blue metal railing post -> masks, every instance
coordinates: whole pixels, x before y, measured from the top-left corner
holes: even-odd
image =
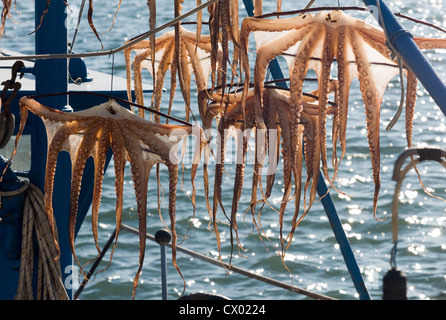
[[[65,25],[66,15],[66,5],[64,1],[52,1],[49,9],[41,21],[42,15],[47,5],[47,0],[35,0],[35,26],[39,28],[35,33],[35,54],[52,54],[67,53],[67,30]],[[70,187],[71,167],[68,155],[61,154],[57,165],[53,198],[54,215],[59,233],[59,244],[61,252],[60,264],[64,283],[67,277],[72,276],[73,268],[72,257],[68,239],[68,216],[70,200]],[[68,91],[67,59],[55,59],[41,60],[37,59],[35,63],[35,94],[44,94]],[[47,149],[47,140],[46,131],[41,119],[36,116],[29,114],[32,126],[31,145],[31,165],[29,178],[31,182],[43,191],[44,187]],[[56,96],[38,99],[43,104],[55,108],[61,109],[67,105],[67,96]],[[71,290],[67,290],[68,294],[72,295]]]
[[[446,87],[432,66],[423,54],[413,39],[413,37],[398,21],[395,16],[385,2],[378,0],[380,3],[381,12],[383,21],[380,21],[377,4],[377,0],[363,0],[364,4],[370,9],[377,10],[377,13],[373,12],[373,16],[377,19],[381,26],[385,26],[389,37],[389,41],[402,59],[405,65],[409,67],[414,73],[439,107],[446,116]]]
[[[155,234],[155,240],[160,246],[161,273],[162,300],[167,300],[167,273],[166,252],[166,247],[169,243],[171,241],[171,237],[170,232],[164,229],[159,229]]]
[[[345,261],[355,287],[361,300],[370,300],[370,297],[366,287],[362,276],[354,255],[350,244],[343,228],[331,196],[326,185],[323,175],[320,172],[317,188],[318,195],[321,197],[321,203],[322,203],[337,241],[340,247],[344,260]],[[282,79],[284,77],[277,59],[274,59],[270,64],[269,69],[270,67],[271,75],[276,79]],[[252,0],[243,0],[249,16],[253,16],[254,8]]]

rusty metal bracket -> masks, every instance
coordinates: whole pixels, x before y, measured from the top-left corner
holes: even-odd
[[[23,78],[24,73],[20,71],[24,66],[24,65],[23,61],[16,61],[13,65],[11,71],[11,79],[4,81],[0,84],[4,86],[2,93],[0,95],[1,100],[2,104],[5,108],[5,109],[10,107],[9,106],[18,91],[21,87],[21,83],[16,81],[17,76],[20,72],[19,79]],[[6,98],[7,93],[11,88],[13,91],[10,96]]]
[[[10,105],[17,93],[21,88],[21,83],[16,81],[17,76],[19,75],[19,79],[23,78],[23,73],[22,69],[24,65],[23,61],[16,61],[12,67],[11,72],[11,79],[4,81],[0,84],[4,86],[4,87],[0,95],[0,149],[4,148],[8,142],[14,130],[15,124],[15,117],[10,111]],[[7,98],[6,94],[12,89],[13,91]]]

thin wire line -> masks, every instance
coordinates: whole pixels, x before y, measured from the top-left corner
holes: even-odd
[[[166,23],[154,29],[144,33],[130,40],[125,44],[119,47],[110,50],[93,52],[82,53],[68,54],[49,54],[29,55],[7,56],[0,56],[0,61],[4,60],[33,59],[54,59],[77,58],[88,57],[105,56],[118,53],[151,36],[163,30],[176,24],[182,20],[190,16],[216,2],[220,0],[209,0],[209,1],[193,9],[178,17],[173,19]]]
[[[110,93],[111,95],[113,91],[114,70],[114,59],[115,55],[113,53],[112,57],[112,61],[111,76],[111,81],[110,88],[111,86]]]
[[[117,101],[137,107],[156,114],[166,118],[177,122],[187,126],[194,126],[194,125],[186,121],[166,114],[160,111],[141,105],[132,102],[125,99],[97,92],[89,91],[72,91],[68,92],[62,92],[52,93],[46,94],[32,95],[27,96],[27,98],[32,99],[47,97],[53,96],[68,95],[80,95],[87,94],[94,95],[110,99],[113,99]]]
[[[69,51],[69,54],[71,54],[73,49],[74,45],[76,39],[80,24],[83,11],[84,5],[86,0],[82,0],[81,6],[79,12],[77,24],[75,29],[73,37]]]

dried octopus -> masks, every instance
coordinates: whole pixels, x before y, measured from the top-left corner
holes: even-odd
[[[215,85],[221,87],[221,91],[225,94],[227,85],[227,78],[231,77],[230,85],[232,85],[237,74],[238,63],[241,55],[239,40],[240,36],[239,23],[239,7],[238,0],[220,0],[208,7],[209,15],[209,29],[213,51],[211,57],[212,90]],[[233,57],[230,63],[231,65],[231,75],[227,69],[227,62],[229,59],[229,44],[231,41],[233,45]],[[222,62],[219,68],[217,64],[218,49],[221,45]]]
[[[11,19],[11,14],[10,12],[13,1],[9,0],[2,0],[3,6],[3,7],[1,15],[0,35],[1,38],[5,32],[5,28],[6,20],[7,18]]]
[[[48,151],[44,190],[44,200],[55,243],[55,224],[52,205],[52,198],[57,157],[61,151],[68,151],[72,164],[72,176],[69,221],[69,241],[75,260],[80,264],[75,253],[74,234],[80,189],[83,171],[88,158],[92,157],[95,165],[93,198],[92,205],[92,227],[94,239],[98,252],[101,252],[98,243],[98,216],[107,150],[111,149],[114,161],[116,197],[116,224],[115,249],[120,229],[123,206],[123,184],[125,165],[128,160],[131,165],[131,172],[135,190],[139,222],[139,268],[135,277],[133,287],[133,298],[136,290],[144,259],[145,249],[147,191],[149,175],[152,167],[158,163],[166,165],[169,173],[169,214],[171,222],[172,242],[172,256],[173,264],[181,276],[176,260],[176,245],[175,214],[176,188],[178,176],[178,159],[174,150],[181,139],[187,136],[198,134],[197,138],[201,139],[199,127],[195,132],[192,126],[156,124],[143,119],[120,105],[114,99],[89,109],[72,113],[67,113],[47,107],[30,98],[25,97],[20,100],[20,127],[16,139],[16,147],[24,128],[29,110],[39,116],[45,124],[48,138]],[[198,142],[190,179],[194,180],[202,147],[201,142]]]
[[[266,128],[266,137],[262,138],[256,137],[255,144],[262,144],[268,155],[268,165],[265,191],[260,187],[263,197],[260,202],[266,203],[272,192],[279,155],[280,145],[283,161],[283,185],[284,191],[278,212],[279,216],[280,238],[283,254],[290,244],[297,226],[310,209],[315,197],[319,166],[314,167],[314,163],[319,164],[320,154],[320,142],[318,138],[318,109],[317,98],[313,93],[305,94],[298,132],[298,146],[292,146],[291,128],[290,95],[289,90],[268,86],[263,88],[264,106],[262,115]],[[198,97],[200,114],[205,134],[212,125],[213,119],[217,118],[218,136],[219,134],[214,189],[213,208],[208,208],[212,213],[213,228],[216,235],[219,252],[221,247],[217,221],[217,205],[219,204],[226,216],[221,197],[221,190],[225,150],[228,138],[227,130],[232,127],[236,129],[237,153],[231,213],[228,217],[230,225],[230,237],[231,245],[236,239],[237,245],[241,247],[238,236],[236,216],[242,190],[245,173],[247,145],[251,132],[256,129],[255,105],[256,101],[254,90],[249,90],[247,99],[240,91],[224,95],[218,93],[200,92]],[[251,212],[253,216],[253,222],[259,232],[264,234],[260,218],[261,209],[257,214],[257,221],[253,209],[257,201],[257,186],[262,184],[259,178],[266,156],[266,154],[259,156],[254,170],[260,170],[253,173],[251,204]],[[291,229],[287,236],[283,236],[284,215],[287,204],[294,196],[295,208],[291,223]],[[307,166],[307,176],[304,187],[304,212],[299,217],[302,186],[302,175],[303,153]],[[335,104],[331,103],[327,107],[327,113],[337,115],[337,109]],[[295,194],[291,195],[292,183],[294,178]],[[307,204],[306,193],[311,188],[310,197]],[[246,104],[242,113],[242,100]],[[302,147],[305,140],[306,148]],[[335,116],[333,120],[336,123]]]
[[[155,109],[159,109],[165,74],[170,67],[171,71],[171,94],[169,108],[170,109],[175,91],[177,75],[180,87],[186,106],[186,121],[188,121],[191,108],[190,102],[191,82],[191,71],[195,74],[197,91],[206,90],[209,76],[211,74],[211,87],[221,86],[225,92],[227,73],[227,63],[229,59],[229,52],[228,45],[230,40],[237,44],[239,38],[238,21],[238,1],[221,0],[208,7],[209,15],[209,29],[210,35],[202,35],[202,12],[197,13],[196,31],[194,33],[183,28],[180,22],[175,24],[175,29],[157,38],[156,40],[153,35],[149,41],[143,41],[125,50],[124,54],[126,59],[128,96],[131,101],[131,67],[133,63],[135,93],[137,104],[143,104],[142,83],[141,70],[146,67],[151,72],[154,86],[154,93],[151,98]],[[234,45],[233,56],[231,63],[233,78],[237,69],[237,63],[240,53],[238,45]],[[155,0],[149,2],[150,12],[150,25],[153,30],[156,16]],[[183,0],[174,0],[174,7],[175,17],[180,17]],[[130,56],[133,50],[138,54],[132,62]],[[201,1],[197,1],[197,5],[201,5]]]
[[[177,76],[177,72],[181,74],[180,87],[187,106],[190,106],[191,80],[192,73],[194,73],[197,89],[200,90],[207,88],[210,69],[210,54],[212,49],[210,37],[202,35],[198,39],[196,34],[183,28],[180,28],[181,34],[178,45],[175,44],[177,40],[175,34],[175,30],[166,33],[155,39],[154,48],[152,47],[153,41],[142,41],[124,50],[124,54],[126,63],[127,81],[127,91],[129,100],[132,100],[131,94],[132,78],[132,68],[133,70],[133,82],[137,104],[144,105],[144,100],[142,84],[142,71],[144,67],[151,72],[154,80],[154,88],[152,97],[153,101],[153,106],[155,110],[160,110],[163,87],[166,72],[170,67],[171,73],[171,77],[169,110],[170,110],[176,86]],[[180,60],[175,59],[175,47],[182,47]],[[131,61],[131,53],[136,51],[136,56]],[[143,110],[140,108],[140,115],[143,116]]]
[[[346,148],[346,137],[345,139],[349,91],[353,78],[358,77],[365,107],[367,130],[375,188],[373,203],[373,212],[375,216],[380,186],[380,174],[379,125],[381,102],[387,84],[398,72],[398,65],[391,57],[392,52],[386,45],[386,36],[383,31],[363,21],[351,17],[340,11],[322,12],[315,15],[306,14],[296,17],[279,19],[245,18],[241,28],[242,64],[245,75],[245,96],[250,76],[249,63],[247,55],[249,33],[259,31],[266,31],[257,37],[257,55],[254,70],[254,87],[257,101],[255,114],[258,128],[265,128],[262,109],[265,108],[262,88],[267,66],[271,60],[280,55],[284,56],[288,63],[290,80],[291,137],[295,140],[302,110],[303,98],[303,86],[308,69],[315,70],[318,80],[319,122],[318,135],[320,140],[322,167],[324,175],[331,182],[328,175],[325,126],[326,120],[326,109],[332,65],[336,60],[339,86],[337,125],[339,131],[337,135],[342,151],[338,165],[344,156]],[[406,69],[408,82],[407,101],[408,144],[411,145],[411,132],[413,111],[416,93],[416,80],[411,71]],[[427,39],[414,37],[415,42],[423,49],[445,46],[445,39]],[[292,141],[292,146],[298,146],[298,141]]]

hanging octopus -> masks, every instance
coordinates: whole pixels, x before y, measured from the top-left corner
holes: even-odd
[[[397,62],[392,59],[391,51],[386,45],[386,37],[383,31],[363,21],[351,17],[341,11],[321,12],[315,15],[305,14],[296,17],[279,19],[253,18],[245,18],[241,28],[242,64],[245,75],[245,93],[251,75],[247,53],[249,36],[251,32],[263,31],[256,36],[257,44],[257,54],[254,70],[254,84],[256,100],[256,122],[258,128],[266,128],[262,116],[262,108],[266,108],[263,99],[263,83],[269,62],[281,54],[288,63],[290,82],[290,111],[293,116],[291,125],[292,137],[296,137],[303,101],[303,87],[308,69],[315,70],[318,81],[318,93],[319,109],[317,134],[320,140],[322,168],[325,177],[332,182],[328,175],[325,126],[328,96],[332,64],[336,60],[339,91],[338,102],[337,125],[338,131],[337,138],[341,146],[341,157],[336,162],[338,166],[344,156],[346,148],[346,129],[349,91],[353,78],[358,77],[365,108],[369,147],[370,151],[375,189],[373,201],[373,212],[375,216],[380,186],[380,163],[379,126],[381,102],[387,84],[399,71]],[[416,79],[407,68],[405,72],[408,78],[407,107],[408,133],[411,133],[412,119],[416,90]],[[446,46],[446,39],[426,39],[414,37],[415,42],[423,49]],[[412,141],[409,135],[407,141]]]
[[[207,88],[210,69],[210,54],[212,50],[210,37],[202,35],[198,39],[196,34],[183,28],[180,28],[181,34],[179,41],[179,45],[182,49],[180,59],[175,60],[175,51],[176,45],[175,30],[166,33],[155,39],[154,51],[152,47],[152,41],[142,41],[124,50],[124,54],[126,63],[127,81],[127,90],[129,100],[133,100],[131,96],[132,78],[131,72],[133,68],[133,83],[135,91],[135,96],[137,104],[144,105],[144,99],[142,85],[142,70],[145,68],[151,72],[154,80],[153,106],[155,110],[160,110],[161,100],[165,76],[166,72],[170,67],[171,75],[169,113],[172,104],[176,86],[177,74],[181,71],[181,77],[180,86],[186,106],[190,106],[191,81],[192,72],[194,74],[197,88],[198,91]],[[131,52],[136,52],[135,59],[131,60]],[[144,115],[143,110],[140,108],[140,116]]]
[[[318,135],[318,110],[317,97],[313,93],[305,94],[298,131],[297,146],[292,145],[291,130],[290,91],[275,87],[267,86],[263,88],[264,104],[262,118],[265,124],[267,137],[263,139],[255,139],[256,149],[258,144],[262,144],[268,156],[268,165],[265,191],[261,187],[262,200],[257,200],[257,188],[261,181],[259,177],[266,158],[266,154],[258,156],[258,165],[254,167],[253,176],[251,202],[251,212],[253,216],[253,222],[259,232],[262,230],[260,218],[261,209],[258,213],[252,209],[258,201],[267,203],[273,187],[280,149],[283,157],[283,183],[284,193],[278,210],[280,231],[280,237],[283,253],[287,249],[292,240],[295,229],[310,209],[315,199],[317,181],[319,172],[320,150]],[[212,127],[213,118],[217,119],[218,136],[217,140],[216,161],[213,207],[208,206],[208,210],[212,213],[213,228],[216,235],[219,252],[221,248],[218,228],[217,207],[219,205],[226,216],[221,197],[222,178],[225,161],[225,149],[229,137],[228,128],[235,128],[237,145],[236,166],[231,212],[228,218],[230,225],[230,239],[231,245],[235,240],[241,248],[238,237],[236,215],[243,187],[245,173],[247,145],[251,132],[256,129],[255,105],[256,101],[254,90],[250,89],[245,104],[245,109],[242,113],[243,92],[236,92],[224,95],[218,93],[200,92],[198,97],[200,114],[205,134]],[[291,229],[287,236],[283,236],[283,228],[285,211],[287,204],[294,197],[295,207],[291,225]],[[327,106],[327,114],[334,114],[333,121],[336,124],[337,106],[330,102]],[[303,189],[302,176],[303,153],[307,167],[307,176]],[[299,217],[301,193],[304,189],[304,212]],[[294,178],[295,194],[291,195],[292,180]],[[310,189],[309,201],[305,196]],[[205,186],[206,195],[209,187]],[[306,148],[302,148],[304,140]],[[208,164],[205,159],[204,165]]]
[[[16,140],[16,148],[12,155],[11,160],[15,153],[17,145],[24,128],[29,110],[39,116],[43,121],[47,130],[48,142],[47,164],[45,173],[44,198],[48,218],[56,244],[52,199],[57,157],[62,150],[69,153],[72,164],[71,196],[69,218],[69,241],[75,260],[79,264],[75,251],[74,236],[79,196],[83,171],[88,158],[92,157],[95,165],[93,198],[92,203],[92,227],[94,239],[98,252],[98,216],[106,155],[107,151],[111,149],[114,161],[116,197],[116,223],[115,248],[117,243],[122,217],[124,173],[126,162],[130,162],[135,191],[139,221],[139,244],[140,248],[139,265],[133,284],[133,298],[135,294],[145,255],[146,213],[148,181],[151,168],[158,163],[166,165],[169,173],[169,214],[171,222],[173,264],[181,276],[176,260],[176,243],[175,214],[176,188],[178,176],[178,158],[175,150],[181,139],[194,134],[197,138],[197,147],[191,171],[191,179],[195,194],[194,180],[202,148],[201,133],[200,128],[183,125],[172,125],[158,124],[145,120],[126,109],[112,99],[102,104],[83,111],[68,113],[47,107],[30,98],[25,97],[20,100],[20,125]]]

